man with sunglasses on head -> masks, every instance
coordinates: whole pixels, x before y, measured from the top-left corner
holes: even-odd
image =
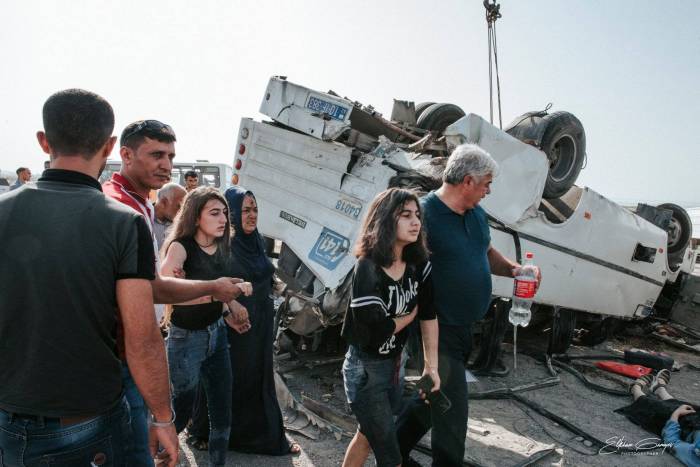
[[[120,172],[114,173],[110,179],[102,185],[106,195],[131,207],[146,219],[150,232],[156,259],[156,271],[158,270],[158,246],[154,235],[155,209],[149,199],[150,191],[159,189],[169,182],[175,155],[175,134],[170,126],[156,120],[143,120],[129,124],[123,131],[120,138],[120,155],[123,163]],[[204,296],[211,296],[218,301],[229,302],[238,296],[247,284],[240,284],[242,280],[224,277],[211,281],[195,281],[161,276],[156,272],[156,278],[152,281],[153,299],[156,304],[171,304],[184,302]],[[128,367],[124,361],[123,370],[123,378],[127,399],[130,404],[134,442],[129,454],[131,466],[153,465],[148,448],[148,429],[146,408],[144,401],[134,383]],[[158,307],[161,311],[154,317],[154,321],[161,319],[162,307]]]

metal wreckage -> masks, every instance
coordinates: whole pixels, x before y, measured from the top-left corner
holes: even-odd
[[[641,204],[631,211],[589,188],[574,184],[586,160],[586,136],[581,122],[569,112],[545,110],[525,113],[501,130],[475,114],[467,114],[455,104],[395,100],[389,120],[375,109],[332,92],[319,92],[277,77],[270,78],[259,111],[272,120],[241,119],[234,165],[234,182],[255,192],[260,208],[259,229],[265,236],[278,242],[278,275],[286,285],[278,316],[279,327],[303,336],[319,335],[327,328],[341,324],[347,306],[351,274],[356,259],[351,253],[365,210],[375,195],[388,187],[409,187],[424,193],[439,187],[446,159],[454,147],[465,142],[478,144],[494,157],[501,168],[492,185],[492,193],[480,203],[489,216],[493,245],[507,256],[520,260],[525,251],[533,252],[545,279],[535,298],[533,321],[550,320],[549,353],[564,353],[578,328],[584,328],[589,342],[601,341],[621,322],[643,319],[653,314],[678,315],[681,322],[692,327],[697,321],[693,291],[698,287],[692,275],[697,253],[690,246],[692,223],[682,207],[669,203],[654,207]],[[491,367],[507,325],[508,302],[512,293],[512,279],[494,276],[492,307],[477,363]]]

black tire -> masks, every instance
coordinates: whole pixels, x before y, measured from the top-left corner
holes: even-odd
[[[552,325],[550,333],[547,354],[565,354],[571,344],[574,334],[576,323],[576,314],[575,310],[561,309],[555,310],[552,320]]]
[[[465,116],[464,111],[459,107],[453,104],[443,103],[435,103],[425,109],[417,120],[417,127],[423,129],[441,133],[443,131],[451,124]]]
[[[564,195],[571,188],[578,177],[586,157],[586,134],[583,130],[583,126],[578,118],[568,112],[556,112],[542,119],[542,124],[547,125],[540,146],[549,160],[549,171],[542,195],[546,198],[558,198]]]
[[[435,103],[433,102],[420,102],[422,103],[418,103],[415,107],[415,111],[416,121],[417,121],[423,112],[429,107]]]
[[[558,198],[564,195],[574,184],[583,166],[586,150],[586,141],[585,134],[582,124],[573,114],[566,112],[556,112],[543,118],[540,124],[547,125],[541,141],[540,146],[547,156],[550,163],[550,167],[543,193],[543,198]]]
[[[658,208],[671,210],[673,214],[669,227],[667,230],[668,236],[668,241],[667,246],[668,254],[673,255],[684,251],[689,244],[692,233],[692,222],[686,210],[676,204],[670,203],[665,203],[658,206]]]
[[[585,160],[585,133],[581,123],[573,114],[566,112],[556,112],[548,115],[545,111],[527,112],[516,118],[507,126],[505,131],[514,137],[528,144],[539,147],[546,155],[550,163],[550,167],[543,194],[543,198],[552,199],[561,197],[573,186]]]

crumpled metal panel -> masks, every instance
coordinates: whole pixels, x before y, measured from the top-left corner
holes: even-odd
[[[579,202],[574,212],[564,223],[552,223],[542,214],[535,218],[528,218],[514,226],[520,235],[522,250],[534,253],[534,261],[542,270],[543,281],[535,300],[541,303],[600,314],[627,318],[632,317],[639,306],[649,307],[653,306],[667,277],[665,248],[666,242],[666,232],[588,188],[583,188]],[[507,257],[515,257],[514,240],[511,235],[492,228],[492,245]],[[507,297],[512,294],[512,279],[494,276],[493,289],[495,295]],[[658,251],[653,263],[633,260],[633,254],[638,244],[653,248]],[[534,242],[527,237],[540,240]]]
[[[260,108],[260,112],[278,122],[295,129],[315,138],[327,141],[333,140],[350,128],[350,115],[353,109],[353,104],[347,100],[328,94],[315,91],[289,82],[279,77],[272,77],[269,82]]]
[[[547,156],[541,151],[518,140],[492,125],[477,115],[469,114],[451,125],[444,132],[450,149],[464,143],[475,143],[488,152],[498,163],[500,169],[492,184],[492,193],[479,203],[488,213],[508,226],[513,226],[524,219],[538,216],[537,214],[548,172]]]
[[[336,143],[320,141],[279,127],[247,120],[245,124],[249,131],[247,153],[239,159],[244,162],[239,172],[241,185],[255,193],[260,211],[258,228],[264,235],[281,240],[293,251],[327,288],[336,288],[354,266],[356,260],[351,252],[364,214],[375,195],[385,188],[395,172],[383,163],[384,158],[367,153],[359,158],[348,174],[347,169],[350,161],[352,148]]]

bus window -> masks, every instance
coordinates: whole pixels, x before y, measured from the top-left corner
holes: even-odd
[[[193,166],[179,165],[174,165],[171,174],[171,182],[177,183],[184,187],[185,184],[184,175],[188,170],[193,170]]]
[[[220,188],[220,172],[218,167],[214,166],[199,166],[194,169],[198,172],[199,178],[199,186],[207,186],[216,188]]]

